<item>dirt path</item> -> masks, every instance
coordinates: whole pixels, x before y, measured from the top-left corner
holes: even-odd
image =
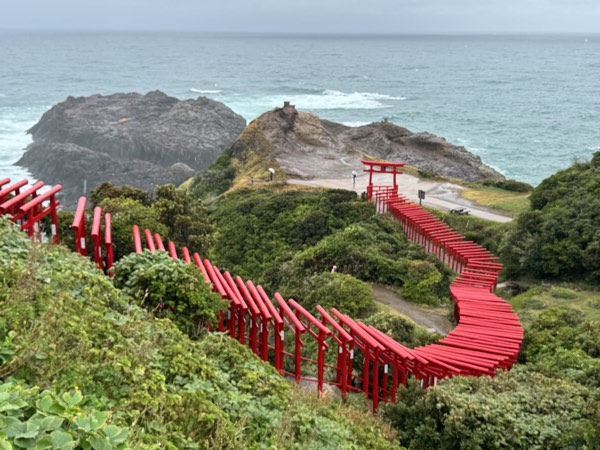
[[[396,293],[390,289],[382,285],[376,284],[371,285],[374,298],[379,302],[404,315],[412,319],[414,322],[432,332],[436,332],[444,336],[455,327],[445,316],[442,312],[436,311],[407,301],[403,299]]]
[[[418,191],[423,190],[427,193],[422,205],[447,211],[457,208],[468,208],[472,216],[503,223],[511,221],[512,218],[494,213],[481,206],[462,198],[459,194],[463,187],[452,183],[426,180],[407,174],[403,174],[398,177],[399,192],[408,197],[411,201],[418,202]],[[341,189],[353,190],[359,193],[365,192],[368,184],[368,174],[362,174],[357,177],[356,184],[352,182],[351,168],[348,168],[346,176],[342,178],[289,179],[287,183],[292,184]],[[390,175],[374,174],[373,183],[387,185],[392,183]]]

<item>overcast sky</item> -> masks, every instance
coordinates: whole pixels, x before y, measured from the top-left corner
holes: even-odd
[[[0,0],[0,29],[149,30],[260,32],[375,33],[538,32],[600,32],[600,0]]]

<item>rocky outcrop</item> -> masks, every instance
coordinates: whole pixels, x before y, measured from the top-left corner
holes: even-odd
[[[144,189],[152,189],[156,184],[172,183],[179,184],[211,164],[222,151],[233,144],[244,128],[245,120],[223,104],[203,97],[193,100],[179,100],[155,90],[145,95],[133,93],[104,96],[98,95],[77,98],[71,97],[56,105],[44,114],[38,123],[29,130],[34,141],[17,164],[28,168],[33,176],[48,183],[61,183],[63,187],[63,205],[73,208],[86,180],[88,191],[105,181],[121,184],[128,184]]]
[[[260,154],[268,164],[276,164],[288,176],[298,178],[335,178],[340,174],[345,178],[349,169],[362,167],[359,160],[371,157],[392,161],[403,161],[414,167],[441,176],[467,181],[476,181],[486,179],[504,179],[502,175],[482,162],[480,158],[460,146],[452,145],[442,138],[428,133],[413,133],[406,129],[388,122],[380,122],[358,127],[350,127],[325,120],[311,114],[297,111],[291,104],[263,114],[249,125],[232,148],[232,156],[244,162],[250,154]]]

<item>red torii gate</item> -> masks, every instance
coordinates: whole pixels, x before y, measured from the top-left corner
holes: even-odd
[[[361,163],[367,166],[363,171],[369,173],[369,183],[367,187],[367,199],[372,201],[373,193],[373,173],[388,173],[393,175],[393,191],[397,193],[397,175],[404,173],[398,169],[406,165],[406,162],[372,161],[361,160]]]

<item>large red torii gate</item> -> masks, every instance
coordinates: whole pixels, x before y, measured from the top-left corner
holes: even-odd
[[[367,167],[363,171],[369,173],[369,183],[367,187],[367,199],[372,201],[374,187],[373,182],[373,173],[387,173],[393,175],[393,191],[397,193],[397,175],[401,175],[403,173],[399,169],[407,164],[404,162],[375,161],[374,161],[361,160],[361,163]]]

